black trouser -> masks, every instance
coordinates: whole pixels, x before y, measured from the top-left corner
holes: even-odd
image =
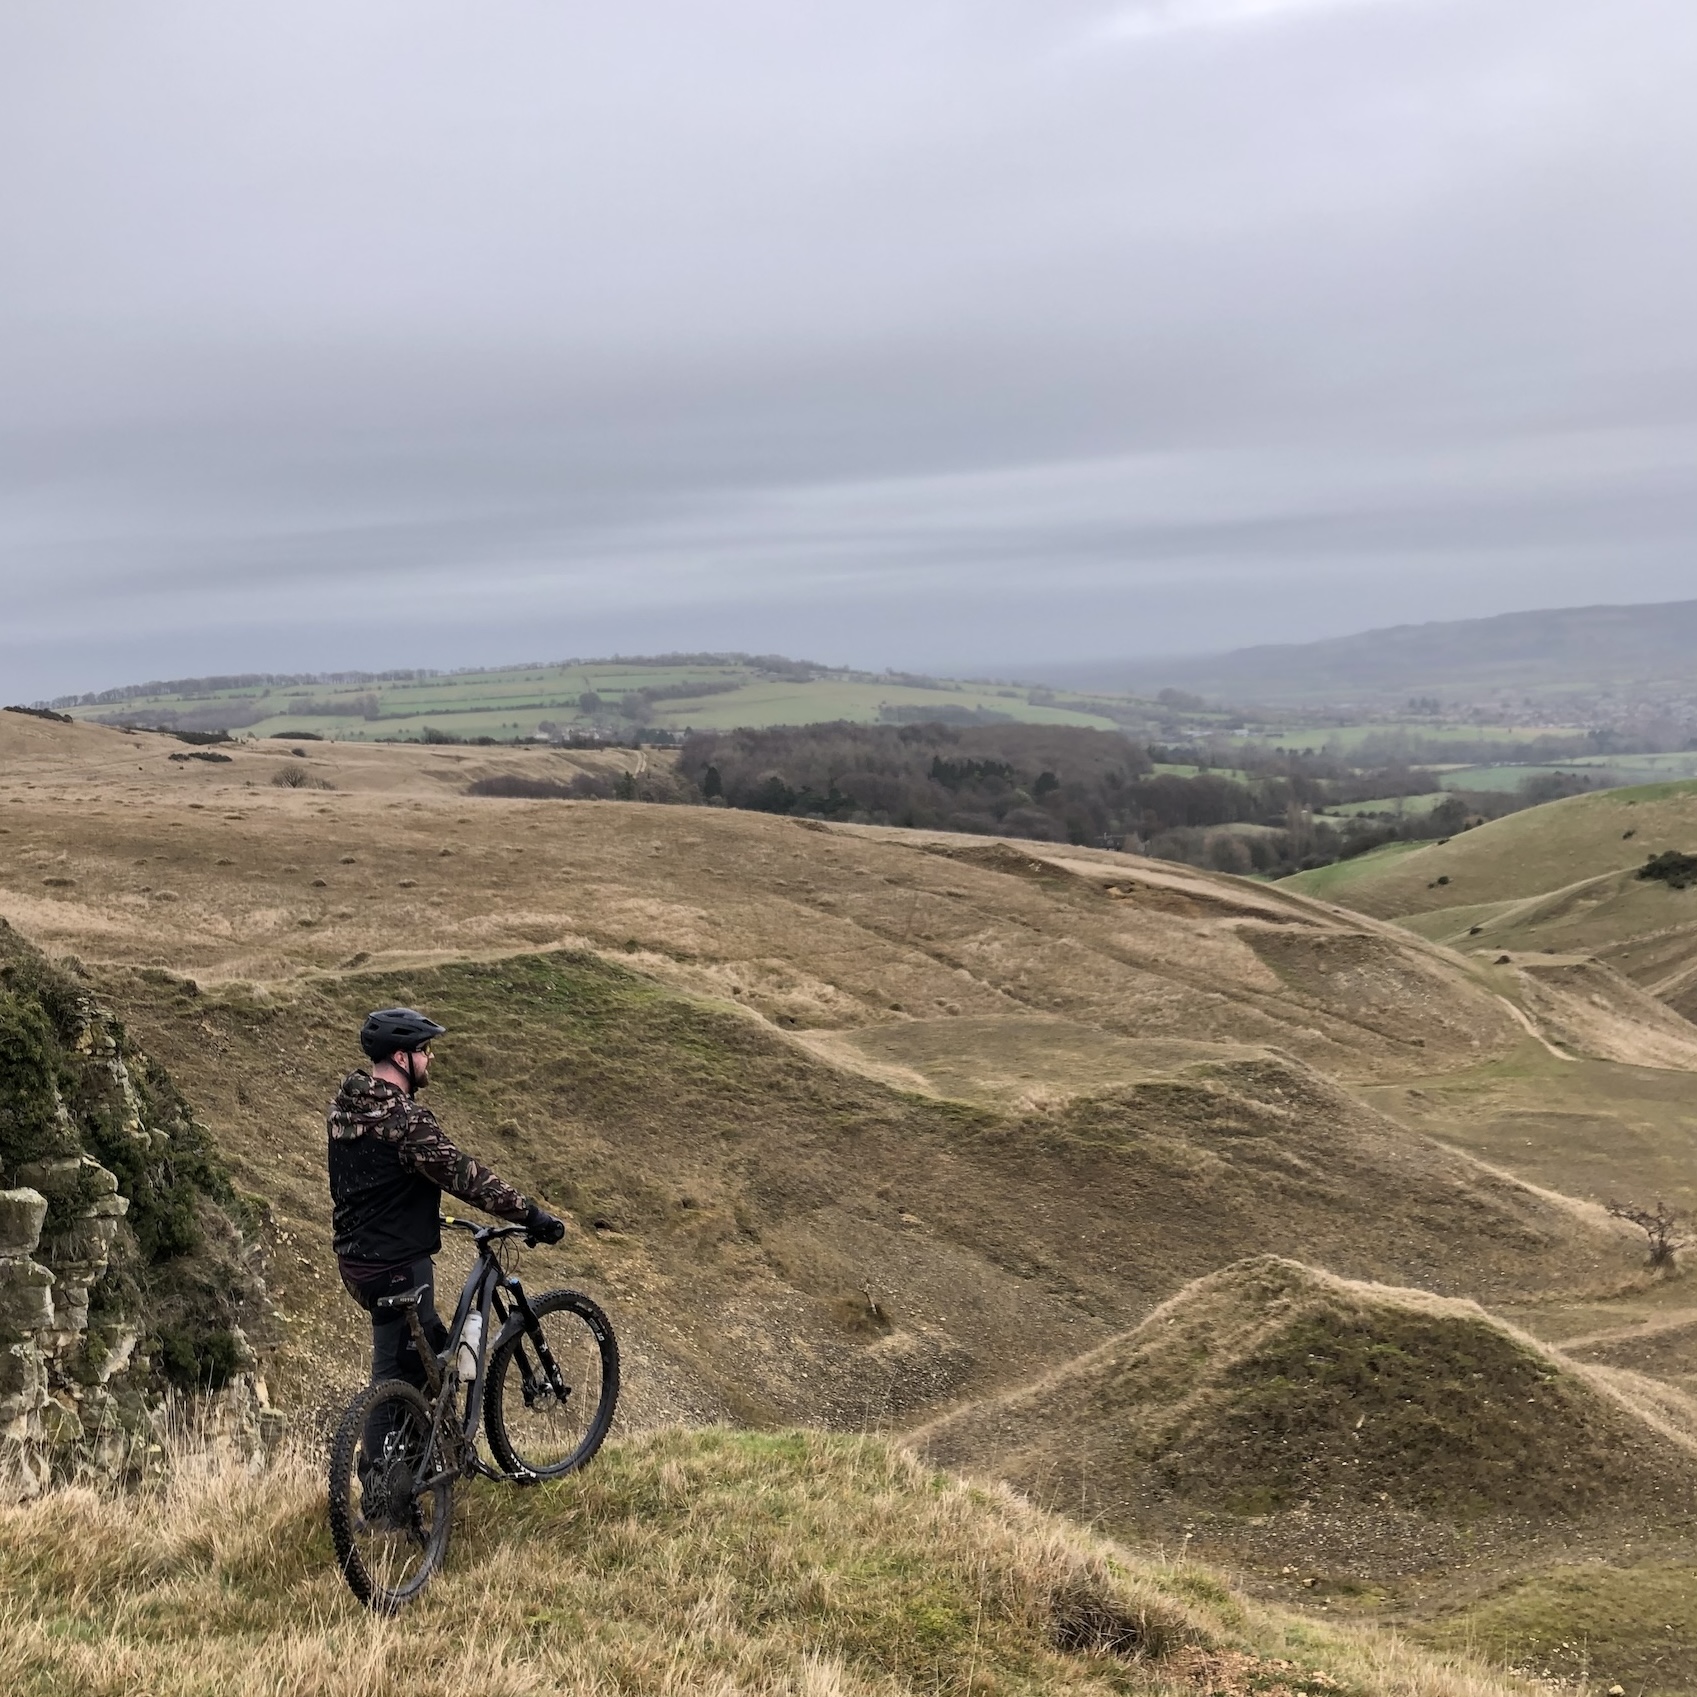
[[[433,1349],[440,1352],[448,1340],[448,1329],[437,1313],[434,1302],[434,1262],[429,1256],[413,1262],[370,1272],[356,1278],[343,1271],[343,1283],[350,1296],[371,1315],[373,1332],[372,1383],[397,1378],[424,1390],[429,1379],[405,1313],[374,1307],[378,1299],[424,1287],[417,1309],[423,1333]],[[378,1412],[367,1426],[364,1448],[367,1458],[377,1455],[393,1423],[392,1417]]]

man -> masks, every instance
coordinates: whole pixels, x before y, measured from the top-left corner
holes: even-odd
[[[378,1299],[424,1286],[418,1312],[426,1335],[439,1352],[447,1342],[447,1329],[434,1309],[434,1255],[441,1247],[439,1213],[443,1190],[495,1216],[525,1225],[533,1239],[556,1244],[565,1236],[565,1223],[526,1198],[456,1146],[416,1096],[428,1083],[432,1041],[446,1029],[412,1008],[386,1008],[369,1014],[358,1039],[372,1065],[348,1074],[327,1112],[329,1182],[334,1208],[333,1243],[345,1289],[373,1317],[373,1382],[396,1377],[423,1388],[428,1378],[404,1316],[375,1309]]]

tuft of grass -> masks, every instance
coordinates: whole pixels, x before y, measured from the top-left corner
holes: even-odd
[[[0,1650],[16,1697],[149,1693],[151,1697],[412,1697],[420,1691],[627,1693],[802,1694],[806,1697],[1145,1692],[1385,1693],[1387,1697],[1505,1697],[1511,1689],[1451,1654],[1421,1652],[1387,1636],[1311,1626],[1245,1602],[1206,1570],[1141,1561],[1003,1491],[972,1488],[877,1440],[812,1433],[672,1429],[611,1446],[584,1477],[524,1493],[481,1484],[461,1496],[453,1556],[420,1603],[394,1621],[365,1614],[333,1568],[317,1460],[297,1447],[260,1473],[218,1460],[180,1467],[153,1495],[125,1497],[72,1488],[0,1514]]]

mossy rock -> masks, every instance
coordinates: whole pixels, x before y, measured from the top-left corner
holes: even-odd
[[[220,1386],[251,1359],[241,1337],[241,1320],[259,1309],[260,1289],[238,1253],[250,1211],[239,1201],[209,1136],[166,1074],[132,1044],[120,1024],[81,987],[0,920],[0,1186],[28,1186],[45,1202],[37,1253],[51,1261],[96,1260],[109,1239],[107,1270],[88,1292],[91,1328],[139,1329],[154,1377],[185,1393]],[[18,1201],[0,1213],[0,1242],[23,1231],[29,1207]]]

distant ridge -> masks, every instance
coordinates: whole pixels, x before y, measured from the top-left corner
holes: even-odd
[[[1637,692],[1662,684],[1691,690],[1697,664],[1697,600],[1637,605],[1600,605],[1509,613],[1481,619],[1407,624],[1309,643],[1259,645],[1212,656],[1112,663],[1054,671],[1056,683],[1151,694],[1161,687],[1176,687],[1235,702],[1321,703],[1402,701],[1413,695],[1474,700],[1530,694],[1555,698],[1626,688]]]

